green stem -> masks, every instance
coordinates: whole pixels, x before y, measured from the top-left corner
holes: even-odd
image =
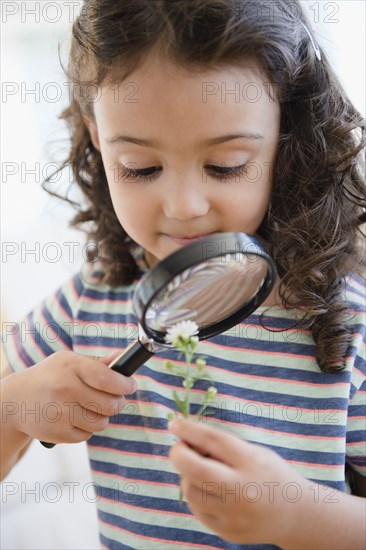
[[[186,370],[185,379],[186,383],[186,385],[190,377],[190,371],[192,355],[188,350],[185,350]],[[190,388],[186,386],[185,389],[184,404],[185,402],[185,411],[184,418],[189,418],[190,412],[190,402],[189,400]]]

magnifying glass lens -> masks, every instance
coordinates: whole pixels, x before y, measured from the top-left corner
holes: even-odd
[[[236,252],[218,257],[214,257],[187,269],[175,277],[158,293],[154,297],[146,311],[145,318],[145,326],[148,331],[165,333],[169,327],[180,321],[187,320],[192,320],[198,325],[199,329],[206,328],[227,318],[252,300],[262,286],[268,270],[267,260],[258,256]]]

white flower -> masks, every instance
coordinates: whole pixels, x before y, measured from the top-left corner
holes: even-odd
[[[169,344],[176,346],[179,340],[187,342],[198,333],[198,325],[193,321],[187,320],[185,321],[181,321],[177,323],[173,326],[167,329],[167,333],[165,337],[165,341]]]
[[[213,399],[216,395],[217,394],[217,390],[214,386],[210,386],[207,391],[207,397],[206,395],[207,400]]]

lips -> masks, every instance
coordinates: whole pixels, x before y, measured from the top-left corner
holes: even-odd
[[[206,237],[212,234],[212,232],[210,233],[203,234],[187,235],[167,235],[170,239],[179,244],[187,244],[196,240],[202,238]]]

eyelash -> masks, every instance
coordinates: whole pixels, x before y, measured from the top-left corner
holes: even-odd
[[[150,167],[138,170],[129,168],[120,163],[117,163],[119,178],[126,179],[130,178],[136,181],[153,181],[162,170],[155,167]],[[246,164],[234,167],[225,167],[213,165],[206,165],[206,167],[217,170],[217,171],[213,173],[211,171],[211,176],[221,181],[226,181],[235,177],[239,177],[247,174],[248,168]],[[155,170],[155,172],[149,173],[151,170]]]

